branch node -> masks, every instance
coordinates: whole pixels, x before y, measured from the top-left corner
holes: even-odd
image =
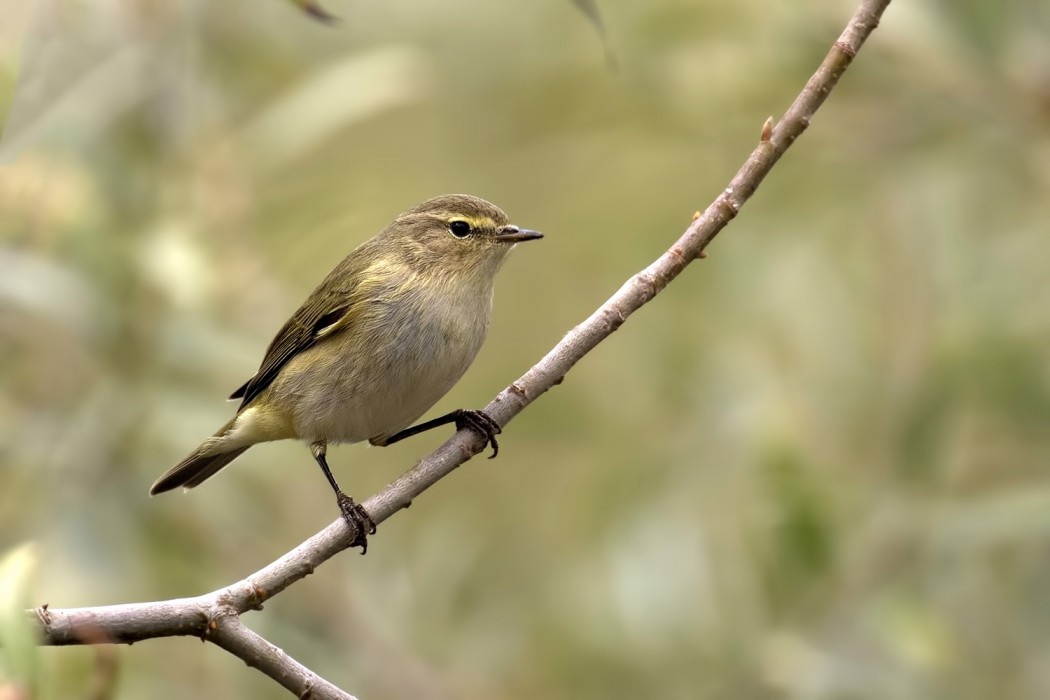
[[[625,322],[626,318],[620,309],[614,306],[607,309],[604,315],[606,316],[609,330],[612,332],[618,329]]]
[[[720,198],[720,201],[726,210],[728,210],[728,218],[730,219],[735,218],[739,211],[739,206],[733,198],[734,192],[733,187],[727,187]]]
[[[251,610],[262,610],[264,601],[268,598],[268,593],[265,587],[260,586],[250,579],[248,581],[250,590],[249,593],[249,600],[245,601]]]
[[[841,40],[835,42],[834,46],[851,60],[856,56],[856,51],[853,47],[846,43]]]
[[[773,117],[769,115],[762,126],[760,139],[762,143],[767,143],[771,141],[775,123]]]
[[[646,301],[655,297],[661,287],[657,284],[657,280],[651,272],[647,271],[643,271],[637,275],[637,279],[646,286],[647,295],[645,298]],[[621,323],[626,319],[618,305],[616,308],[617,313],[620,317]]]

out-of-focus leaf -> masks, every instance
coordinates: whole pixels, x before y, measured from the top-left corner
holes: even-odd
[[[52,144],[81,145],[90,143],[140,103],[150,90],[144,81],[137,79],[145,54],[133,47],[123,48],[110,54],[66,45],[74,42],[46,41],[27,41],[27,52],[31,52],[37,63],[25,60],[6,120],[0,151],[0,162],[11,161],[22,152]]]
[[[816,478],[821,472],[806,462],[803,454],[789,447],[780,447],[772,450],[765,459],[764,474],[769,492],[769,510],[772,526],[769,565],[769,585],[776,604],[789,606],[798,595],[806,593],[812,585],[820,581],[833,564],[835,554],[834,525],[827,511],[824,494]]]
[[[426,71],[426,64],[416,52],[396,47],[350,57],[320,73],[268,107],[244,130],[244,138],[261,163],[275,167],[303,154],[327,140],[340,130],[371,117],[383,111],[418,99],[426,90],[422,77]]]
[[[4,554],[0,561],[0,648],[4,650],[2,670],[11,684],[7,692],[23,690],[31,698],[37,675],[37,656],[35,632],[31,623],[24,610],[28,602],[28,591],[32,589],[32,580],[36,567],[36,556],[32,544],[25,544]],[[5,688],[0,683],[0,691]]]
[[[2,135],[10,107],[21,62],[21,44],[34,9],[33,3],[7,3],[4,8],[4,26],[0,36],[0,135]]]
[[[326,10],[315,0],[292,0],[292,2],[308,15],[314,19],[326,24],[333,23],[337,18]]]
[[[600,11],[595,0],[572,0],[573,4],[577,6],[580,10],[592,23],[596,29],[604,38],[605,32],[604,23]]]
[[[91,319],[98,319],[98,302],[90,286],[81,278],[67,268],[42,257],[11,250],[0,250],[0,307],[16,309],[60,323],[64,326],[87,335],[91,328]]]
[[[989,549],[1027,542],[1040,543],[1050,538],[1050,487],[1030,484],[942,505],[934,511],[927,539],[938,552],[975,552],[982,548]]]
[[[571,0],[574,5],[588,18],[598,33],[602,41],[605,52],[607,64],[610,68],[616,67],[616,58],[609,44],[602,15],[598,6],[596,0]]]

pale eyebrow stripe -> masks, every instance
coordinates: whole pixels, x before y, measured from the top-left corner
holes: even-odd
[[[483,215],[481,216],[474,216],[451,212],[442,212],[432,216],[438,220],[447,221],[462,220],[468,222],[473,228],[488,229],[492,229],[496,228],[495,222],[491,217]]]

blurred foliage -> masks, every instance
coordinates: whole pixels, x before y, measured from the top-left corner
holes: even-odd
[[[25,609],[30,606],[30,593],[36,587],[31,584],[37,566],[32,545],[23,545],[0,555],[0,649],[4,649],[0,661],[0,698],[18,698],[35,694],[35,687],[39,681],[39,650],[36,646],[35,631],[31,619],[25,615]]]
[[[1050,235],[1050,5],[1029,0],[897,2],[813,125],[702,260],[506,430],[497,462],[473,461],[380,528],[367,557],[341,556],[245,620],[316,671],[362,698],[1037,698],[1050,693]],[[730,177],[757,140],[763,119],[784,110],[841,29],[854,3],[683,2],[603,3],[604,23],[620,69],[607,70],[599,37],[570,2],[326,2],[338,24],[309,22],[291,3],[56,0],[8,7],[0,31],[0,427],[0,552],[31,541],[39,564],[32,603],[77,606],[198,594],[250,573],[336,518],[329,489],[301,444],[256,447],[198,492],[148,499],[148,484],[231,415],[224,397],[253,372],[272,333],[335,262],[402,210],[435,193],[466,191],[489,198],[548,238],[516,252],[500,278],[490,339],[471,372],[433,412],[483,404],[675,238]],[[120,648],[118,698],[286,697],[275,685],[218,649],[177,638]],[[359,497],[378,490],[446,436],[432,434],[382,450],[345,446],[329,454],[342,483]],[[82,697],[100,670],[92,649],[42,649],[33,661],[40,698]]]

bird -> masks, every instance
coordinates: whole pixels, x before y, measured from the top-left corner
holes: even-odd
[[[485,338],[491,311],[495,276],[517,243],[543,238],[538,231],[516,227],[499,207],[481,198],[461,193],[431,198],[397,216],[382,232],[354,249],[322,281],[273,338],[256,373],[229,396],[241,402],[234,416],[184,459],[160,476],[149,490],[151,496],[182,487],[191,490],[216,474],[256,443],[296,438],[306,443],[335,494],[341,515],[354,533],[351,546],[367,551],[367,536],[376,533],[375,523],[366,510],[340,488],[326,460],[328,445],[364,442],[383,447],[448,423],[479,433],[497,456],[499,424],[482,410],[460,409],[417,425],[411,426],[454,386],[473,362]]]

